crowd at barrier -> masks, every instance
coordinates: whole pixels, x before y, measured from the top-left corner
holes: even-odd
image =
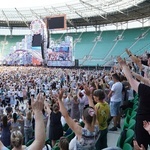
[[[131,107],[132,109],[132,101],[134,98],[136,92],[139,97],[139,103],[136,120],[135,131],[135,140],[132,146],[137,150],[143,149],[141,150],[147,149],[149,142],[149,130],[148,128],[150,119],[149,108],[150,103],[148,102],[149,90],[149,54],[147,60],[147,65],[143,65],[140,59],[127,50],[127,52],[133,63],[128,63],[123,59],[119,57],[117,58],[118,63],[109,70],[101,70],[67,69],[57,68],[35,67],[25,67],[21,66],[15,67],[8,66],[10,67],[0,66],[0,114],[1,124],[0,122],[1,135],[0,150],[15,149],[34,149],[38,150],[45,149],[54,149],[58,147],[63,150],[87,150],[116,149],[120,148],[108,148],[107,135],[108,131],[114,132],[121,128],[121,119],[125,114],[125,110]],[[112,120],[113,127],[109,129],[109,124]],[[46,140],[51,142],[46,144]]]

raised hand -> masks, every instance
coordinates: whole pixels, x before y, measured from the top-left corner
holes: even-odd
[[[50,107],[50,104],[46,101],[44,101],[44,109],[48,109],[46,108]]]
[[[51,112],[50,105],[47,101],[44,101],[44,110],[50,115]]]
[[[64,92],[64,89],[62,89],[59,91],[59,95],[58,96],[59,100],[62,100]]]
[[[127,49],[125,50],[128,55],[131,56],[132,54],[130,50]]]
[[[150,133],[150,122],[144,121],[143,122],[143,126],[145,130],[149,133]]]
[[[39,93],[36,98],[36,99],[35,101],[33,97],[31,97],[31,105],[34,112],[37,111],[42,111],[44,107],[44,100],[45,100],[44,96],[40,93]]]
[[[88,96],[91,96],[91,92],[89,87],[86,85],[84,85],[85,94]]]
[[[133,141],[134,149],[135,150],[146,150],[143,145],[142,143],[140,148],[140,146],[139,146],[136,140]]]
[[[141,59],[140,59],[134,55],[132,55],[131,50],[130,52],[127,48],[126,50],[127,54],[128,54],[132,61],[138,65],[141,70],[142,68],[141,64],[142,66],[141,62]]]
[[[124,61],[121,57],[117,57],[117,60],[121,67],[124,65],[126,65],[125,59]]]

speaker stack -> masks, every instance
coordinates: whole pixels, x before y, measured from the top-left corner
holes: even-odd
[[[79,60],[77,59],[75,59],[75,67],[78,67],[79,65]]]

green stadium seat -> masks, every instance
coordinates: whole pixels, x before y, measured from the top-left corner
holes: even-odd
[[[134,130],[136,121],[135,120],[131,118],[129,122],[128,129],[130,129]]]
[[[133,150],[133,148],[129,143],[125,143],[123,146],[123,150]]]
[[[135,119],[136,117],[137,112],[134,110],[133,110],[130,117],[132,118],[130,119]]]
[[[57,143],[53,146],[52,150],[60,150],[59,146],[59,142]]]
[[[65,137],[67,138],[69,142],[74,138],[75,134],[73,131],[72,133]]]
[[[63,127],[63,131],[65,131],[66,132],[69,127],[67,123],[65,123],[65,125]]]
[[[127,143],[132,145],[132,143],[134,136],[134,131],[131,129],[126,129],[128,130],[123,130],[123,133],[122,131],[117,141],[117,147],[123,148],[123,146],[126,142]]]
[[[124,120],[124,125],[123,123],[122,130],[123,130],[127,128],[128,128],[130,119],[130,116],[127,115]]]
[[[27,146],[27,147],[31,145],[33,143],[34,139],[29,140],[25,145]]]
[[[135,132],[134,134],[134,130],[130,129],[128,129],[126,134],[126,138],[124,142],[124,143],[128,143],[132,145],[133,140]]]

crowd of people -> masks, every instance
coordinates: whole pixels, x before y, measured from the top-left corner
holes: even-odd
[[[112,131],[116,131],[121,127],[120,120],[123,114],[122,108],[126,102],[129,102],[134,99],[134,93],[136,92],[139,97],[139,107],[137,113],[135,131],[135,137],[134,146],[136,150],[143,150],[148,148],[148,144],[150,144],[150,126],[149,101],[148,103],[149,95],[149,74],[150,56],[147,60],[147,66],[142,64],[142,61],[138,57],[133,55],[128,49],[126,51],[130,58],[130,64],[120,57],[117,58],[118,65],[113,66],[111,70],[67,69],[57,68],[35,67],[25,67],[21,66],[15,67],[8,66],[10,67],[0,66],[0,114],[1,124],[0,122],[1,135],[0,150],[6,150],[11,147],[13,150],[22,149],[34,149],[39,150],[46,149],[45,140],[50,139],[51,143],[48,148],[50,149],[54,147],[58,140],[60,149],[65,150],[101,150],[108,147],[107,138],[108,130]],[[70,143],[65,137],[64,128],[65,124],[69,125],[70,132],[74,132],[75,136]],[[113,127],[109,129],[109,123],[112,118],[113,120]],[[32,139],[32,144],[28,146],[28,144]],[[82,122],[85,126],[80,126]]]

